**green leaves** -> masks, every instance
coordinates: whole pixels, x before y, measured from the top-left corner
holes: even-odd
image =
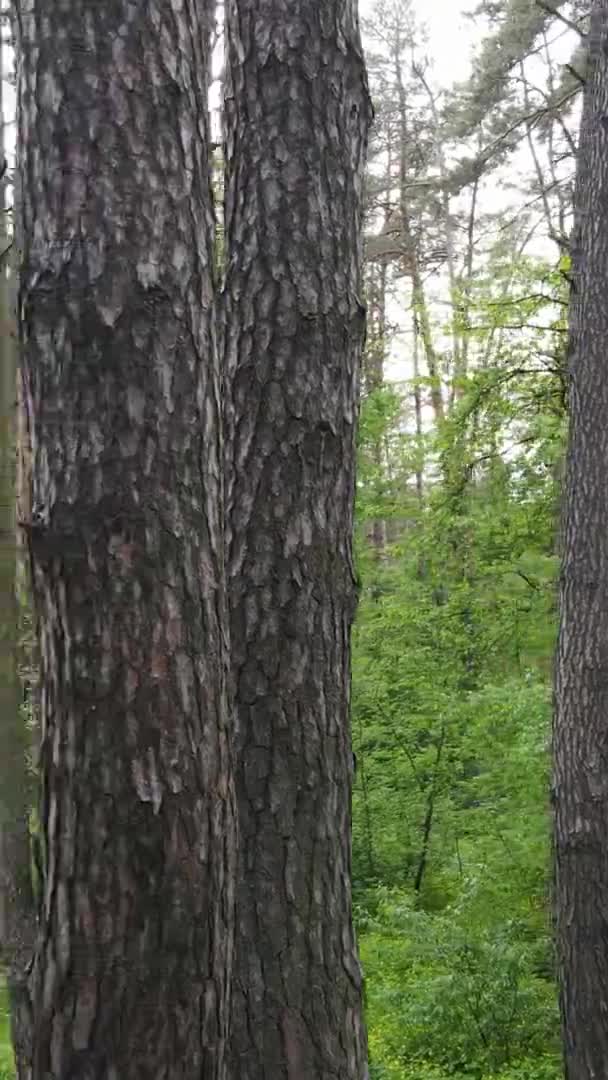
[[[548,919],[548,789],[551,664],[555,633],[556,529],[560,472],[566,425],[561,389],[565,282],[561,270],[533,260],[513,259],[507,273],[502,252],[493,277],[475,282],[472,312],[478,346],[487,361],[459,377],[458,392],[440,430],[414,436],[405,396],[397,386],[373,391],[362,405],[357,547],[362,586],[354,637],[353,728],[357,767],[354,796],[353,856],[356,910],[366,982],[373,1076],[385,1080],[443,1080],[456,1075],[495,1080],[558,1080],[557,1011]],[[380,558],[370,539],[370,521],[384,519],[387,541]],[[417,471],[423,474],[422,500],[415,484]],[[527,326],[525,337],[508,327]]]
[[[552,1062],[553,1072],[545,1075],[557,1077],[556,1055],[547,1055],[547,1047],[555,1042],[556,1004],[552,985],[536,973],[537,951],[533,940],[526,944],[522,925],[506,917],[505,908],[496,906],[496,896],[482,923],[466,905],[438,916],[414,910],[402,893],[385,892],[373,924],[361,937],[362,958],[366,977],[372,1062],[381,1062],[390,1077],[413,1077],[416,1066],[439,1078],[465,1074],[472,1077],[507,1076],[516,1063],[535,1054]]]
[[[10,1035],[10,1016],[8,998],[8,992],[3,978],[0,978],[0,1080],[13,1080],[14,1075],[14,1061]]]

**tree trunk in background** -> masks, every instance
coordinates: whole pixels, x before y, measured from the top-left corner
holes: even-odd
[[[449,184],[449,172],[444,149],[442,126],[435,95],[425,76],[423,67],[412,63],[413,73],[417,76],[427,95],[432,118],[436,161],[441,187],[439,195],[441,202],[441,213],[445,245],[451,309],[450,314],[452,345],[451,372],[451,382],[447,411],[451,411],[455,400],[462,394],[462,381],[466,373],[462,355],[463,341],[461,284],[456,269],[456,240],[454,222],[452,217]],[[400,102],[400,110],[403,97],[403,79],[400,71],[398,82]]]
[[[423,478],[424,460],[422,409],[422,399],[420,385],[419,338],[419,330],[414,310],[412,321],[413,353],[413,388],[415,423],[416,445],[416,488],[418,508],[421,513],[424,503],[424,482]]]
[[[436,423],[439,428],[444,419],[444,409],[441,380],[440,361],[435,349],[429,312],[421,270],[416,238],[413,233],[408,202],[407,184],[408,180],[408,149],[409,143],[407,123],[407,103],[398,42],[396,42],[393,60],[398,92],[398,113],[400,138],[399,147],[399,204],[402,240],[405,255],[404,266],[411,279],[412,287],[412,306],[416,319],[419,337],[423,344],[430,385],[430,399]]]
[[[463,279],[460,286],[461,290],[461,307],[459,313],[459,319],[462,329],[462,338],[460,360],[462,373],[465,377],[468,371],[471,317],[471,307],[473,276],[473,269],[475,250],[475,230],[478,214],[478,201],[480,178],[476,177],[472,184],[468,216],[467,237]]]
[[[207,143],[206,63],[203,27],[194,7],[95,0],[30,0],[18,14],[20,230],[23,240],[20,304],[24,389],[34,456],[30,544],[42,666],[42,824],[45,841],[45,886],[33,983],[35,1018],[33,1077],[192,1080],[223,1078],[231,950],[233,819],[225,689],[226,653],[222,598],[223,561],[218,371],[210,323],[212,239]]]
[[[608,372],[606,366],[606,342],[608,335],[608,167],[606,120],[608,113],[608,0],[595,0],[592,17],[577,178],[573,243],[573,291],[570,313],[571,427],[567,469],[564,544],[561,584],[561,620],[556,663],[556,705],[554,729],[554,765],[556,904],[564,1046],[567,1080],[595,1080],[606,1075],[608,1056],[608,909],[608,847],[606,841],[608,820],[608,499],[605,487],[608,468]]]
[[[366,296],[367,308],[367,337],[362,359],[362,380],[365,394],[371,394],[382,389],[384,385],[384,364],[386,352],[386,263],[370,263],[368,269]],[[387,544],[387,524],[385,519],[379,517],[370,520],[367,531],[367,537],[377,559],[382,559],[385,553]],[[382,474],[384,461],[383,446],[384,434],[380,434],[373,448],[374,459],[379,478]]]
[[[360,300],[359,234],[362,172],[370,107],[353,0],[276,0],[262,7],[257,0],[231,0],[228,6],[227,153],[226,409],[229,446],[228,548],[234,683],[238,710],[238,792],[242,858],[238,896],[237,949],[231,1072],[233,1080],[355,1080],[367,1077],[366,1042],[361,1012],[361,978],[351,918],[350,825],[352,762],[349,718],[351,625],[357,603],[351,550],[358,381],[365,319]]]

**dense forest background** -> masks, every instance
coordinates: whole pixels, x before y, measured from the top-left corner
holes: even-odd
[[[354,816],[355,899],[366,986],[372,1069],[375,1080],[443,1080],[452,1074],[513,1080],[552,1080],[561,1074],[550,916],[549,754],[552,656],[555,637],[560,475],[565,441],[565,340],[572,191],[582,73],[580,51],[585,5],[489,0],[470,13],[478,43],[467,84],[444,86],[415,6],[401,1],[376,3],[363,26],[376,116],[369,164],[367,242],[368,335],[359,445],[358,547],[361,594],[355,637],[353,720],[357,765]]]
[[[353,724],[356,771],[354,802],[354,895],[366,994],[373,1080],[445,1080],[455,1074],[497,1080],[555,1080],[560,1074],[558,1015],[551,939],[549,852],[549,738],[559,536],[559,492],[566,431],[565,357],[571,211],[586,4],[535,0],[485,0],[471,13],[478,42],[467,83],[447,86],[430,53],[428,37],[411,0],[383,0],[365,7],[364,37],[376,116],[369,159],[365,245],[368,328],[360,417],[357,540],[360,599],[354,641]],[[11,1076],[7,1027],[0,1058]]]

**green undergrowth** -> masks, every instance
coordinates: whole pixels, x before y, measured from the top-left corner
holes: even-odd
[[[13,1055],[10,1036],[10,1024],[8,994],[4,978],[0,976],[0,1080],[13,1080],[14,1074],[14,1066]]]

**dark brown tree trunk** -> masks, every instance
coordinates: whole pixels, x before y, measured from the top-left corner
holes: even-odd
[[[227,178],[226,385],[230,483],[228,540],[234,684],[238,709],[238,788],[241,852],[231,1073],[233,1080],[358,1080],[367,1075],[366,1044],[361,1012],[361,978],[351,918],[350,825],[352,762],[349,718],[351,625],[357,601],[351,545],[358,382],[365,319],[360,300],[359,238],[362,172],[370,107],[353,0],[271,0],[231,0],[228,6],[228,65],[226,98]]]
[[[30,0],[19,9],[19,161],[22,256],[20,306],[24,385],[33,452],[32,522],[29,531],[42,666],[42,823],[45,841],[45,884],[34,976],[34,1080],[222,1079],[223,1075],[231,952],[233,820],[225,683],[221,462],[218,374],[210,321],[212,237],[208,168],[205,34],[195,5],[93,1]]]
[[[605,482],[608,469],[608,373],[606,365],[606,342],[608,338],[608,157],[608,0],[596,0],[592,14],[577,177],[573,242],[573,289],[570,313],[570,394],[571,424],[566,483],[564,542],[561,584],[561,618],[556,664],[556,704],[554,730],[554,765],[556,904],[566,1080],[597,1080],[606,1076],[608,1051],[608,727],[608,501]]]
[[[16,352],[14,314],[14,275],[8,266],[11,241],[8,225],[5,175],[0,180],[0,736],[0,946],[2,963],[7,973],[11,1008],[14,1047],[18,1074],[27,1075],[31,1050],[31,1012],[29,1006],[28,973],[35,936],[36,921],[31,875],[29,823],[33,787],[29,767],[29,736],[21,706],[21,693],[18,674],[18,632],[16,514]],[[3,51],[0,47],[0,122],[5,123]],[[3,128],[0,137],[0,160],[5,168]]]

